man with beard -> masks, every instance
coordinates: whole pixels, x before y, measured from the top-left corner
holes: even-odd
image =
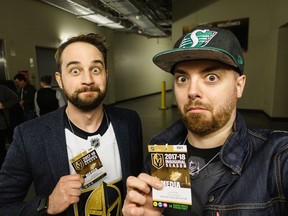
[[[126,180],[129,175],[138,175],[142,169],[143,165],[142,129],[139,116],[135,111],[109,106],[102,103],[106,92],[108,75],[106,58],[107,52],[106,41],[97,34],[89,34],[76,36],[61,44],[55,55],[58,69],[56,73],[56,80],[68,99],[68,105],[19,126],[15,129],[13,142],[10,147],[0,173],[0,215],[19,215],[23,216],[40,215],[75,215],[79,216],[94,215],[121,215],[121,208],[126,192]],[[30,199],[23,201],[32,182],[35,189],[35,196]]]
[[[137,177],[128,177],[127,182],[127,194],[122,211],[125,216],[156,216],[163,215],[168,216],[172,215],[182,216],[191,215],[195,216],[214,215],[241,215],[249,216],[288,215],[288,166],[288,132],[280,131],[248,128],[240,114],[236,109],[237,101],[242,95],[246,78],[243,74],[244,62],[241,47],[238,40],[232,32],[217,27],[197,26],[178,40],[173,49],[159,53],[153,59],[154,63],[162,69],[174,75],[174,91],[181,119],[163,132],[157,135],[150,141],[150,145],[186,145],[188,158],[187,165],[187,173],[190,178],[190,183],[192,204],[184,210],[179,210],[179,206],[167,203],[167,199],[161,202],[152,200],[152,189],[156,191],[168,191],[167,187],[152,172],[156,167],[151,160],[152,154],[147,156],[144,166],[144,172]]]

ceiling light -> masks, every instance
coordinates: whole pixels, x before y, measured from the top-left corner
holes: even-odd
[[[94,13],[93,11],[88,8],[85,7],[77,3],[70,0],[67,0],[67,1],[70,5],[74,7],[74,8],[78,13],[79,14],[89,14]]]
[[[138,21],[141,17],[141,15],[136,15],[135,17]]]
[[[99,26],[104,26],[115,29],[121,29],[125,27],[123,26],[119,23],[117,23],[111,20],[106,17],[99,14],[88,14],[90,15],[85,15],[79,16],[77,17],[82,17],[88,20],[93,22],[98,23]]]

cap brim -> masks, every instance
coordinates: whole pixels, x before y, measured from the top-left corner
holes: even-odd
[[[236,67],[238,67],[233,60],[228,54],[221,51],[220,50],[210,49],[205,48],[205,49],[200,48],[186,49],[185,50],[178,48],[170,50],[166,51],[165,51],[158,54],[153,57],[153,61],[158,67],[167,72],[172,72],[171,70],[174,65],[180,62],[191,60],[213,60],[217,61]]]

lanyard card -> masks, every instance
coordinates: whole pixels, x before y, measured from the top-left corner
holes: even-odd
[[[187,210],[192,204],[191,191],[190,178],[187,160],[187,145],[165,145],[148,145],[148,151],[151,156],[151,175],[160,179],[164,186],[161,190],[152,189],[153,206],[163,208],[170,208],[183,210]]]
[[[70,162],[77,173],[81,175],[84,179],[84,182],[83,189],[85,189],[92,185],[101,179],[106,176],[106,173],[103,166],[101,161],[95,149],[93,148],[94,149],[89,149],[88,152],[84,151],[80,154],[71,159]]]

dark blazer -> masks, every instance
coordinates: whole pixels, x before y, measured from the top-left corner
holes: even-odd
[[[30,216],[37,215],[37,207],[40,199],[51,194],[59,179],[65,175],[69,175],[69,168],[64,129],[64,115],[66,106],[43,116],[26,122],[15,128],[14,140],[8,150],[7,156],[0,172],[0,215],[15,216],[13,215]],[[143,164],[142,128],[140,119],[137,113],[131,110],[110,106],[104,106],[106,111],[113,126],[119,149],[121,161],[122,173],[124,187],[122,199],[126,194],[126,180],[129,175],[137,175],[141,172]],[[32,182],[35,189],[35,197],[26,202],[22,202]],[[68,210],[60,215],[73,215],[71,205]]]
[[[24,104],[23,109],[26,111],[34,111],[34,98],[36,90],[36,89],[32,84],[28,83],[27,83],[23,89],[23,96],[22,100],[24,100]],[[21,97],[21,93],[22,89],[19,96]]]

